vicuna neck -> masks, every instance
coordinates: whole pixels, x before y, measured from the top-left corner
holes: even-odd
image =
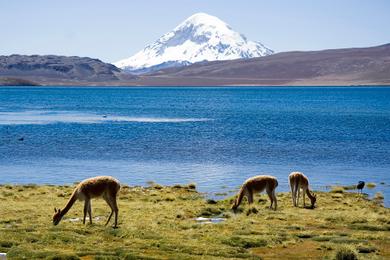
[[[77,199],[77,193],[75,190],[65,206],[63,210],[61,210],[61,216],[64,216],[70,209],[73,205]]]
[[[314,199],[314,197],[308,188],[306,191],[307,196],[312,200]]]

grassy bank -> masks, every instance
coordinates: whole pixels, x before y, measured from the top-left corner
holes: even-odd
[[[110,210],[103,200],[92,200],[93,225],[83,225],[81,221],[83,202],[77,202],[58,226],[53,226],[51,220],[55,207],[63,207],[74,188],[67,186],[40,186],[30,185],[20,186],[2,185],[0,189],[0,252],[7,252],[9,259],[28,258],[77,259],[210,259],[245,258],[254,259],[295,258],[306,257],[332,259],[338,254],[356,254],[359,258],[370,259],[390,258],[390,209],[382,207],[379,201],[370,201],[353,193],[318,193],[318,207],[314,210],[302,208],[293,208],[289,193],[278,193],[278,211],[268,210],[269,201],[264,194],[256,198],[255,206],[250,208],[246,202],[241,206],[241,210],[235,214],[230,210],[231,199],[220,201],[211,201],[204,198],[191,186],[162,187],[156,184],[146,188],[138,187],[122,187],[119,197],[119,229],[103,226]],[[220,216],[227,219],[217,224],[202,224],[194,219],[199,216],[208,217]]]

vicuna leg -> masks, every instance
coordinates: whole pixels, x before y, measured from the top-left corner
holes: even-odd
[[[89,201],[88,206],[88,212],[90,223],[91,224],[92,224],[92,220],[91,205],[91,201]]]
[[[297,198],[298,194],[297,195],[298,191],[298,187],[299,186],[295,185],[294,190],[294,206],[297,207],[298,205],[297,206],[298,200],[298,196]]]
[[[305,200],[306,188],[303,188],[302,191],[303,195],[302,193],[303,200],[303,204],[305,208]]]
[[[294,187],[293,183],[290,182],[291,194],[292,198],[293,206],[295,206],[295,194]]]
[[[274,202],[272,194],[272,192],[267,186],[266,191],[266,192],[269,198],[271,203],[269,208],[272,209],[273,202]]]
[[[278,209],[277,208],[277,200],[276,196],[275,189],[272,191],[272,195],[274,203],[274,210]]]
[[[85,224],[86,217],[87,211],[88,213],[89,204],[90,200],[87,198],[85,199],[84,208],[84,213],[83,220],[83,224]]]
[[[298,207],[299,199],[299,195],[300,189],[298,181],[296,181],[295,184],[294,199],[295,197],[295,207]]]
[[[104,198],[109,206],[110,206],[111,210],[110,216],[109,217],[105,225],[107,225],[109,222],[114,212],[115,214],[115,218],[114,227],[117,227],[118,211],[119,211],[117,205],[116,199],[116,195],[114,195],[109,198]]]
[[[116,196],[114,196],[113,199],[113,204],[115,216],[115,220],[114,225],[115,229],[117,227],[118,215],[118,211],[119,211],[116,200]]]
[[[252,191],[248,189],[247,193],[248,203],[251,204],[252,204],[254,199],[253,198],[253,192]]]
[[[107,203],[109,206],[111,210],[111,212],[105,225],[107,225],[109,222],[114,212],[113,206],[110,204],[112,204],[110,200],[111,199],[109,199],[105,197],[104,198],[104,199]]]

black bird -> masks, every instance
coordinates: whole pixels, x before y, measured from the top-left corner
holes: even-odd
[[[364,188],[365,184],[365,182],[363,181],[359,181],[357,185],[358,193],[360,189],[360,193],[362,193],[362,189]]]

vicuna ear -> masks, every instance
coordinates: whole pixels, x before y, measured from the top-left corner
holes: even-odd
[[[55,208],[54,207],[54,212],[57,213],[57,209]]]

